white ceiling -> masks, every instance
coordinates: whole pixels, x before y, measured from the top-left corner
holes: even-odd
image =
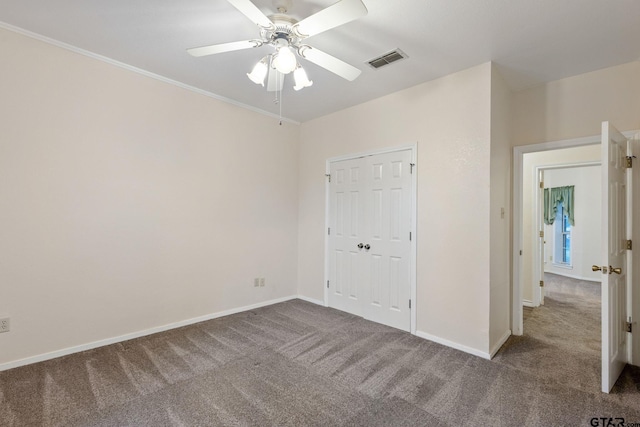
[[[362,73],[355,81],[349,82],[305,60],[300,60],[315,85],[294,93],[291,82],[285,82],[282,106],[283,117],[302,122],[427,81],[489,61],[495,61],[511,88],[517,90],[537,84],[640,59],[640,0],[363,0],[369,12],[365,17],[310,38],[304,41],[361,69]],[[1,0],[0,20],[5,28],[18,28],[164,77],[269,113],[278,114],[278,106],[273,103],[274,94],[248,80],[246,74],[259,59],[271,50],[269,46],[197,58],[187,55],[186,48],[257,38],[257,27],[225,0]],[[294,0],[289,14],[299,20],[332,4],[336,0]],[[370,68],[365,62],[395,48],[403,50],[410,58],[377,70]],[[274,12],[274,0],[253,0],[267,16]]]

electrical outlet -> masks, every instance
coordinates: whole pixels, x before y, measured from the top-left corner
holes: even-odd
[[[259,287],[260,285],[260,279],[258,278],[254,278],[254,287]]]
[[[263,287],[265,286],[265,278],[260,278],[260,286]]]
[[[10,318],[8,317],[4,318],[0,318],[0,333],[7,332],[11,331],[10,330]]]

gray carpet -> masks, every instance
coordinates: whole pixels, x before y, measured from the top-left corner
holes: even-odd
[[[0,426],[295,426],[334,425],[363,426],[517,425],[532,426],[567,425],[588,426],[592,417],[624,417],[627,422],[640,422],[640,369],[627,367],[611,395],[600,394],[599,341],[599,285],[556,278],[549,279],[546,306],[526,312],[524,337],[512,337],[491,362],[338,311],[295,300],[0,373]]]

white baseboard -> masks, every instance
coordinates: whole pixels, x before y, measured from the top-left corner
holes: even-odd
[[[445,346],[453,348],[488,360],[492,359],[489,353],[485,352],[451,341],[420,331],[416,331],[415,335],[421,338],[429,340]]]
[[[500,339],[494,346],[491,350],[490,353],[490,358],[492,359],[499,350],[504,344],[511,335],[511,330],[507,330]]]
[[[545,269],[545,273],[556,274],[554,275],[562,276],[574,279],[593,282],[601,283],[601,280],[597,278],[586,277],[582,277],[577,275],[567,274],[562,272],[554,271],[546,271]]]
[[[314,304],[319,305],[324,307],[325,305],[324,301],[322,300],[312,298],[300,295],[298,295],[297,298]]]
[[[527,300],[523,300],[522,305],[526,307],[534,308],[536,307],[533,303],[532,301]]]
[[[132,333],[67,348],[26,358],[0,364],[0,371],[6,370],[22,366],[52,359],[59,357],[125,341],[169,330],[209,320],[234,314],[299,298],[297,295],[293,295],[236,308],[223,311],[181,321]]]

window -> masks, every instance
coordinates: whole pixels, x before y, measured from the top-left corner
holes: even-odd
[[[554,263],[570,266],[571,264],[571,227],[567,213],[563,203],[559,202],[557,206],[557,210],[554,228],[554,244],[555,248],[554,255]]]

